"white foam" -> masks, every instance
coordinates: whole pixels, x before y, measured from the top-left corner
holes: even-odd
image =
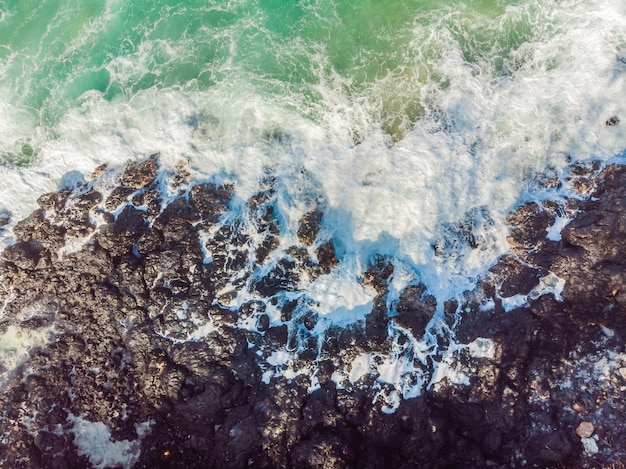
[[[365,353],[359,355],[352,361],[348,378],[350,382],[354,384],[361,378],[365,376],[371,372],[372,368],[372,358],[370,354]]]
[[[553,241],[561,241],[561,233],[564,227],[567,226],[572,219],[571,217],[561,216],[556,216],[554,222],[551,226],[547,228],[547,234],[546,239]]]
[[[579,158],[608,157],[624,149],[624,126],[609,128],[603,124],[609,114],[626,115],[622,97],[626,89],[621,62],[615,60],[615,46],[625,37],[623,12],[615,3],[590,1],[564,6],[543,5],[542,21],[519,48],[508,53],[506,73],[496,75],[488,56],[469,65],[453,26],[466,36],[474,33],[457,11],[447,11],[428,18],[429,26],[414,27],[415,41],[408,47],[405,73],[384,83],[404,96],[407,85],[426,109],[422,117],[392,148],[378,125],[380,85],[370,84],[354,96],[321,69],[320,83],[315,86],[323,101],[299,104],[313,109],[317,124],[285,108],[286,104],[303,98],[295,95],[262,97],[242,76],[203,92],[153,88],[137,92],[125,100],[107,102],[93,90],[80,97],[80,105],[69,109],[56,126],[57,139],[42,137],[40,157],[35,165],[24,168],[2,168],[1,179],[12,182],[0,194],[0,199],[19,219],[34,207],[34,199],[43,190],[53,190],[66,172],[72,168],[87,174],[100,162],[118,163],[159,150],[167,165],[184,158],[203,174],[227,174],[236,177],[241,196],[254,192],[256,180],[269,165],[286,181],[294,179],[303,167],[319,182],[336,216],[328,219],[329,228],[344,240],[347,251],[365,257],[375,250],[411,260],[414,265],[426,269],[432,261],[429,248],[436,225],[457,220],[472,207],[487,205],[498,220],[517,199],[530,172],[565,164],[565,152]],[[464,277],[473,277],[506,248],[504,229],[498,228],[497,242],[483,251],[470,251],[452,273],[446,264],[430,271],[425,280],[433,290],[454,289]],[[473,17],[475,23],[490,33],[508,24],[533,23],[536,19],[521,6],[509,6],[501,18]],[[268,128],[278,128],[292,138],[288,144],[269,144],[263,140]],[[6,123],[32,129],[34,125],[14,118],[18,110],[5,107]],[[436,80],[416,81],[413,75],[426,66],[434,76],[444,77],[446,85]],[[362,135],[361,143],[355,147],[350,136]],[[141,70],[143,64],[133,62],[125,66]]]
[[[615,333],[615,331],[605,326],[600,326],[603,333],[609,339],[614,337]]]
[[[401,401],[401,395],[399,391],[395,389],[390,390],[384,389],[379,392],[377,396],[383,400],[383,404],[381,407],[382,411],[387,414],[391,414],[395,412],[399,406]]]
[[[7,288],[6,286],[2,285],[3,290],[6,295],[1,308],[0,309],[0,319],[2,319],[5,314],[7,306],[16,298],[15,288],[13,287]]]
[[[0,366],[0,387],[5,384],[8,374],[28,359],[30,355],[31,351],[39,347],[44,347],[54,340],[55,330],[54,326],[49,326],[37,329],[26,328],[14,325],[9,325],[6,329],[4,333],[0,334]]]
[[[345,371],[339,369],[334,371],[333,372],[330,379],[332,381],[336,384],[336,388],[339,389],[345,389],[346,383],[349,382],[349,376]]]
[[[288,380],[295,378],[299,374],[303,372],[308,372],[308,370],[294,370],[294,362],[295,358],[293,353],[283,349],[279,349],[272,352],[266,361],[270,368],[263,373],[261,381],[268,384],[272,378],[283,377]],[[314,389],[312,382],[311,389]]]
[[[218,330],[213,324],[212,320],[210,320],[193,330],[188,339],[190,341],[197,341],[206,337],[210,334],[214,332],[218,332]]]
[[[397,357],[391,356],[386,356],[376,368],[379,375],[377,379],[380,382],[389,384],[399,391],[401,396],[405,398],[415,397],[421,394],[423,385],[421,370],[416,368],[413,357],[407,356],[401,356]]]
[[[565,285],[565,281],[551,272],[545,276],[540,278],[538,285],[533,288],[527,295],[523,294],[517,294],[510,297],[500,297],[504,311],[509,312],[515,309],[529,306],[531,300],[535,300],[541,296],[545,295],[552,294],[557,301],[562,301],[562,297],[561,294]]]
[[[120,468],[130,469],[140,457],[141,439],[149,433],[152,422],[145,422],[135,425],[139,438],[135,440],[127,440],[113,441],[110,428],[101,422],[93,422],[85,419],[81,416],[76,416],[70,413],[66,419],[74,425],[69,431],[74,434],[74,442],[80,456],[86,456],[95,469],[114,468]]]
[[[468,385],[470,384],[469,377],[459,361],[455,350],[449,350],[444,355],[441,360],[437,365],[429,384],[431,386],[447,379],[450,384],[457,384]]]
[[[477,338],[472,342],[468,345],[468,349],[471,356],[475,358],[485,358],[492,359],[495,357],[496,349],[495,343],[491,339],[487,338]]]
[[[533,300],[538,298],[543,295],[552,294],[557,301],[562,301],[562,297],[561,294],[565,285],[565,281],[554,274],[551,272],[545,276],[540,278],[539,283],[528,295],[529,298]]]
[[[527,307],[529,304],[528,299],[528,295],[522,294],[517,294],[510,297],[502,297],[501,299],[503,308],[505,312],[509,312],[522,307]]]
[[[345,326],[364,319],[366,315],[371,312],[373,300],[377,293],[371,288],[365,286],[354,277],[349,274],[345,274],[339,269],[328,274],[318,277],[305,291],[306,295],[318,304],[316,310],[323,318],[338,326]]]

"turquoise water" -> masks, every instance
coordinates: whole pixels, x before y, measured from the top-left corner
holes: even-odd
[[[324,104],[324,97],[316,87],[323,82],[334,82],[349,99],[379,101],[373,117],[395,141],[403,136],[424,113],[434,110],[423,88],[435,86],[446,88],[449,78],[436,67],[451,52],[450,43],[473,73],[489,76],[493,81],[521,69],[529,58],[520,53],[520,45],[547,40],[554,31],[566,26],[567,18],[550,17],[568,5],[542,6],[533,2],[473,1],[447,3],[409,0],[380,1],[137,1],[10,1],[3,6],[0,22],[0,69],[4,102],[20,119],[29,120],[52,139],[59,120],[88,92],[96,92],[108,101],[127,100],[142,90],[175,88],[184,92],[206,91],[222,84],[244,80],[256,94],[271,96],[315,120],[317,107]],[[3,161],[28,163],[34,156],[28,136],[20,156],[4,151]]]

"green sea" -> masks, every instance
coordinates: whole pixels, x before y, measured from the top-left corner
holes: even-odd
[[[351,99],[379,99],[382,124],[391,135],[399,138],[424,111],[420,98],[420,88],[432,79],[444,87],[446,78],[436,71],[436,66],[450,50],[446,43],[453,41],[462,59],[482,73],[489,73],[495,77],[511,73],[516,66],[514,53],[523,43],[535,40],[546,32],[534,28],[543,11],[538,5],[490,1],[449,3],[418,1],[204,1],[164,2],[77,1],[13,1],[3,7],[0,26],[3,89],[7,94],[7,104],[37,120],[39,125],[51,130],[85,92],[97,92],[107,101],[127,100],[142,90],[175,88],[185,92],[205,91],[225,83],[246,81],[254,91],[265,96],[291,96],[304,113],[314,117],[314,104],[323,104],[324,97],[317,88],[321,82],[333,82]]]

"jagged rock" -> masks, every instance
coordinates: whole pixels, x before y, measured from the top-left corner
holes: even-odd
[[[143,233],[143,231],[147,224],[147,221],[143,213],[131,206],[127,206],[119,215],[117,219],[114,223],[110,223],[101,228],[97,236],[97,243],[111,255],[115,257],[119,257],[131,251],[136,242]]]
[[[420,337],[424,334],[426,326],[434,314],[436,307],[436,299],[430,295],[425,294],[426,288],[423,284],[414,286],[410,286],[405,289],[401,295],[396,306],[397,315],[394,319],[396,323],[405,328],[409,329],[415,337]]]
[[[322,210],[316,209],[309,212],[302,218],[297,234],[299,241],[309,246],[313,244],[319,232],[323,215]]]
[[[8,247],[2,254],[2,259],[14,265],[18,268],[24,270],[31,270],[38,264],[41,252],[41,246],[36,243],[19,242]]]
[[[164,238],[161,232],[157,228],[151,227],[146,229],[142,235],[137,239],[136,243],[137,251],[142,255],[155,251],[160,248],[164,241]]]
[[[393,265],[389,260],[381,257],[375,260],[375,261],[367,270],[364,275],[364,283],[373,287],[379,295],[383,295],[387,293],[388,287],[388,280],[392,275],[394,270]]]
[[[139,189],[147,186],[156,178],[158,166],[157,165],[158,154],[152,154],[147,160],[136,162],[132,162],[127,165],[120,179],[121,185],[134,189]]]
[[[494,274],[494,282],[497,286],[499,293],[502,297],[510,297],[517,294],[529,294],[539,283],[539,279],[549,273],[546,270],[522,263],[517,259],[511,256],[504,256],[499,259],[497,264],[489,270]]]
[[[199,184],[192,187],[189,196],[189,204],[200,217],[203,221],[211,223],[216,223],[221,215],[228,207],[233,195],[232,192],[233,188],[230,186],[217,187],[210,184]]]
[[[306,294],[306,287],[340,264],[332,239],[321,239],[322,208],[311,211],[301,221],[294,246],[283,246],[273,179],[267,178],[237,216],[230,217],[234,187],[187,181],[183,166],[168,179],[159,177],[157,157],[128,165],[107,199],[88,182],[73,190],[39,197],[40,209],[15,226],[18,242],[1,253],[0,333],[19,334],[23,348],[15,347],[15,369],[1,369],[0,465],[11,467],[90,467],[89,458],[79,454],[74,433],[77,418],[107,426],[113,442],[132,441],[141,451],[135,467],[502,467],[581,467],[610,466],[626,458],[626,443],[606,437],[624,428],[626,409],[622,395],[626,365],[626,168],[619,166],[574,170],[569,184],[592,189],[590,197],[577,200],[571,222],[562,230],[562,241],[547,240],[547,230],[567,204],[525,204],[509,215],[511,252],[502,257],[475,289],[439,305],[422,284],[414,283],[390,295],[390,282],[394,281],[394,259],[375,258],[359,280],[373,292],[372,313],[350,327],[329,326]],[[493,221],[485,209],[475,209],[459,222],[440,227],[439,254],[451,256],[486,244]],[[423,394],[398,401],[394,413],[384,413],[381,402],[401,392],[375,370],[391,357],[424,374]],[[432,355],[423,363],[410,352],[430,321],[442,351],[450,339],[439,332],[450,327],[461,345],[448,360],[450,372],[427,387],[436,364],[444,368],[443,356]],[[178,188],[174,199],[162,198],[157,187],[165,180]],[[501,302],[518,296],[526,298],[506,313]],[[69,238],[85,238],[81,245],[65,252]],[[108,222],[96,228],[90,219],[103,214]],[[391,344],[390,330],[402,331]],[[405,371],[403,384],[416,377]],[[359,373],[358,362],[371,369]],[[341,378],[353,371],[357,379]]]
[[[317,249],[315,253],[323,273],[329,273],[339,262],[336,256],[335,252],[335,248],[332,239],[331,239],[326,242],[320,245]]]
[[[291,451],[291,456],[294,466],[310,469],[327,469],[325,468],[339,469],[351,466],[353,462],[354,456],[352,448],[345,444],[345,439],[331,432],[316,432],[307,440],[299,442]]]
[[[35,212],[25,219],[17,223],[14,228],[14,232],[18,240],[27,242],[34,241],[43,247],[52,251],[56,251],[63,244],[66,228],[61,225],[53,225],[47,218],[46,220],[44,211],[40,209]]]
[[[3,211],[0,211],[0,228],[6,226],[10,223],[11,217],[9,212],[5,210],[1,210]]]
[[[276,267],[267,275],[256,282],[254,288],[261,295],[265,297],[270,297],[282,291],[288,291],[296,289],[299,275],[295,271],[296,262],[286,258],[280,260],[276,265]]]
[[[131,194],[136,191],[131,187],[121,186],[117,186],[111,193],[107,199],[105,205],[106,209],[113,211],[115,210],[126,201]]]

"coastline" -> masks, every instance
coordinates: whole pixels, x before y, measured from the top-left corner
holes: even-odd
[[[188,182],[184,167],[162,176],[156,156],[120,169],[101,168],[94,179],[72,189],[39,197],[40,209],[15,226],[17,243],[3,251],[0,332],[30,339],[33,348],[15,348],[15,370],[1,370],[4,392],[0,400],[3,463],[16,467],[132,466],[141,467],[436,467],[467,465],[478,467],[594,467],[620,463],[626,456],[626,441],[620,431],[626,424],[626,412],[620,396],[626,386],[626,195],[626,166],[574,167],[571,184],[582,193],[562,203],[525,203],[509,215],[511,248],[472,291],[443,305],[443,321],[465,347],[440,356],[439,368],[417,360],[402,362],[405,344],[423,336],[438,307],[423,285],[410,285],[399,294],[393,315],[387,308],[393,265],[382,256],[363,275],[363,286],[373,292],[372,312],[350,328],[326,324],[321,345],[317,334],[325,321],[294,296],[299,282],[329,275],[339,263],[332,240],[320,229],[324,207],[313,208],[300,223],[297,239],[282,258],[272,259],[281,229],[273,211],[271,177],[243,205],[252,224],[241,230],[240,220],[224,222],[223,216],[233,198],[232,187]],[[411,371],[390,384],[380,380],[388,355]],[[401,399],[398,381],[424,376],[423,393]],[[232,286],[249,289],[257,298],[232,308],[224,306],[235,298]],[[102,191],[103,174],[117,175],[115,185]],[[581,421],[593,425],[590,436],[576,434]],[[108,454],[93,454],[89,442],[108,448]],[[559,217],[570,219],[557,234],[552,228]],[[268,269],[254,273],[248,267],[266,263]]]

